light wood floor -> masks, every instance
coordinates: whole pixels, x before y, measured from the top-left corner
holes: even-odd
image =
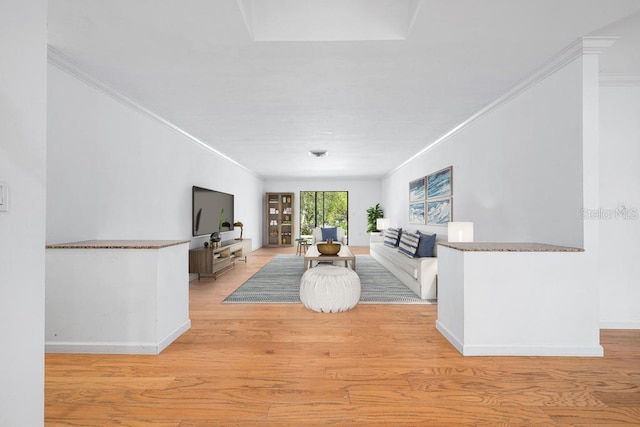
[[[339,425],[343,426],[502,425],[550,426],[559,425],[640,425],[640,331],[602,331],[605,358],[461,357],[435,329],[436,305],[359,305],[347,313],[327,314],[311,312],[299,304],[221,304],[222,300],[277,253],[296,251],[263,249],[253,252],[246,263],[219,278],[196,281],[190,283],[190,316],[193,327],[158,356],[84,355],[46,355],[45,417],[47,426],[67,425],[88,426],[105,425],[200,426],[252,426],[273,425],[302,426]],[[368,248],[358,248],[354,253],[368,253]]]

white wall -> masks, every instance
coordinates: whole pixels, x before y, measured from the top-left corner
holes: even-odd
[[[640,328],[640,247],[637,242],[640,235],[640,180],[638,174],[640,159],[640,85],[634,86],[602,86],[600,96],[600,210],[592,220],[600,222],[600,310],[601,328]]]
[[[426,229],[439,234],[446,234],[446,226],[427,227],[408,224],[408,182],[452,165],[453,169],[453,221],[473,221],[475,241],[528,241],[581,247],[583,243],[582,217],[582,91],[581,84],[582,62],[577,59],[504,103],[490,110],[450,137],[402,167],[383,180],[382,199],[393,225],[413,229]]]
[[[260,247],[262,232],[262,179],[196,143],[191,139],[132,107],[125,105],[107,92],[95,88],[50,63],[48,69],[49,84],[48,135],[48,157],[47,244],[92,239],[191,239],[192,186],[196,185],[235,195],[235,218],[245,224],[244,237],[253,238],[254,248]],[[191,247],[200,246],[208,237],[192,239]],[[224,240],[239,235],[238,229],[222,235]]]
[[[295,236],[299,235],[299,197],[300,191],[348,191],[349,201],[349,246],[369,246],[369,235],[367,231],[367,217],[366,210],[377,203],[381,202],[380,190],[381,186],[380,181],[375,179],[365,180],[302,180],[265,181],[265,192],[294,192],[296,200]]]
[[[3,2],[0,24],[0,180],[9,184],[9,212],[0,212],[0,335],[3,341],[0,356],[0,426],[39,426],[44,422],[44,295],[46,164],[46,0],[25,0],[18,2]]]

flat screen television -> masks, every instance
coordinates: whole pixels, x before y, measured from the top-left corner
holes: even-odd
[[[209,235],[215,232],[233,230],[234,218],[234,195],[216,191],[196,186],[192,186],[192,232],[193,236]]]

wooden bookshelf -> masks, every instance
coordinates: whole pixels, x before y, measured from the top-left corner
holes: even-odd
[[[271,247],[291,246],[295,243],[294,232],[294,213],[295,209],[294,200],[294,193],[266,193],[265,198],[265,233],[264,246]]]

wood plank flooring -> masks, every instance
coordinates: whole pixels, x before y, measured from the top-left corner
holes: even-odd
[[[501,357],[462,357],[435,329],[436,305],[360,305],[346,313],[329,314],[315,313],[298,304],[220,304],[223,299],[278,253],[295,253],[295,249],[261,249],[250,254],[246,265],[242,263],[216,280],[204,279],[190,283],[190,315],[193,327],[158,356],[46,354],[45,418],[47,426],[265,426],[389,426],[508,425],[535,426],[640,425],[640,331],[603,331],[600,338],[605,349],[605,358]],[[356,254],[368,254],[368,248],[353,248]]]

